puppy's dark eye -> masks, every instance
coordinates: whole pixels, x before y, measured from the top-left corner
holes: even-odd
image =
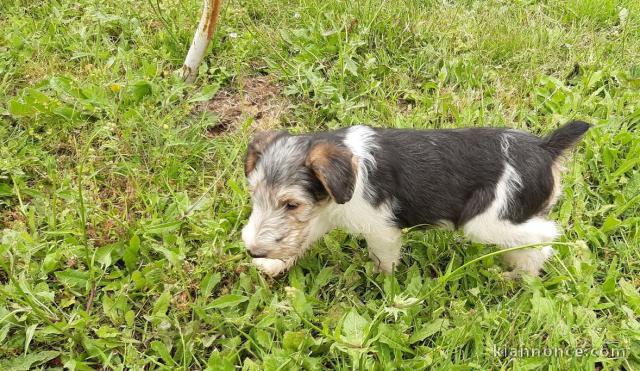
[[[285,209],[288,210],[294,210],[298,208],[299,206],[300,205],[294,202],[286,202],[285,205]]]

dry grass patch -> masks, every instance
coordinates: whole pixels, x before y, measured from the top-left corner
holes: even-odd
[[[224,88],[213,98],[196,106],[195,113],[209,112],[214,114],[218,119],[216,123],[207,129],[207,136],[212,137],[236,130],[245,120],[253,120],[252,128],[259,130],[268,130],[277,127],[282,115],[287,111],[289,105],[281,92],[281,87],[268,76],[256,76],[243,79],[240,83],[241,88],[229,86]]]

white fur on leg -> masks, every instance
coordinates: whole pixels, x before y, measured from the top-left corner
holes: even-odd
[[[464,226],[464,230],[466,235],[475,242],[486,243],[494,243],[506,248],[524,245],[550,242],[554,240],[559,234],[558,228],[554,222],[537,217],[532,218],[525,222],[520,224],[514,224],[507,220],[502,220],[497,216],[485,215],[491,210],[489,210],[475,217]]]
[[[559,234],[558,228],[554,222],[540,217],[534,217],[523,223],[515,224],[510,221],[501,218],[502,212],[508,210],[512,203],[513,195],[521,186],[521,180],[519,175],[509,164],[505,164],[505,170],[495,189],[495,198],[491,205],[482,213],[476,216],[464,225],[464,232],[473,241],[483,243],[493,243],[505,248],[549,242],[553,241]],[[544,264],[553,254],[553,249],[549,246],[519,250],[503,254],[505,260],[514,270],[506,276],[516,276],[522,273],[533,275],[538,275]]]
[[[401,230],[394,228],[386,228],[382,230],[365,234],[365,239],[366,237],[370,257],[374,262],[377,271],[387,273],[387,274],[392,273],[393,269],[398,265],[400,257],[401,247]]]
[[[363,126],[354,126],[349,129],[345,138],[344,143],[351,151],[357,160],[358,166],[356,177],[356,182],[351,200],[344,204],[334,204],[327,208],[323,217],[334,222],[336,226],[341,227],[352,233],[364,235],[368,244],[369,255],[374,262],[376,270],[391,273],[394,267],[399,263],[401,244],[401,230],[397,228],[391,220],[393,220],[392,204],[386,203],[374,206],[369,199],[372,193],[368,179],[369,175],[377,166],[373,154],[377,147],[376,138],[377,134],[373,129]]]
[[[295,261],[294,259],[286,260],[262,258],[255,258],[251,261],[258,269],[267,275],[273,277],[277,276],[287,270],[293,265]]]
[[[554,222],[538,218],[533,218],[523,224],[516,224],[503,220],[495,220],[491,223],[485,219],[481,226],[475,218],[464,227],[465,233],[474,241],[484,243],[494,243],[503,248],[507,248],[553,241],[559,233]],[[552,246],[545,246],[541,248],[532,248],[513,251],[504,254],[504,258],[508,265],[512,267],[513,272],[507,276],[515,277],[523,273],[535,276],[539,274],[545,263],[553,254]]]
[[[504,254],[504,260],[513,270],[504,274],[505,278],[516,278],[522,274],[537,276],[547,260],[553,256],[554,252],[553,248],[550,246],[545,246],[541,248],[534,248],[518,250],[507,253]]]

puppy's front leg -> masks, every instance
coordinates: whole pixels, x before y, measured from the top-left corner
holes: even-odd
[[[378,230],[367,233],[364,235],[367,242],[370,257],[373,261],[378,272],[381,271],[388,274],[392,273],[393,269],[399,264],[402,243],[401,242],[401,229],[391,228],[381,228]]]
[[[277,276],[291,268],[295,262],[295,259],[283,260],[279,259],[259,258],[255,258],[251,261],[257,268],[265,274],[269,276],[273,277]]]

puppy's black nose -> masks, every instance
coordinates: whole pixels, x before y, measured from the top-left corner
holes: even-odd
[[[249,255],[253,258],[261,258],[266,257],[266,254],[262,253],[262,254],[252,252],[251,250],[247,250]]]

